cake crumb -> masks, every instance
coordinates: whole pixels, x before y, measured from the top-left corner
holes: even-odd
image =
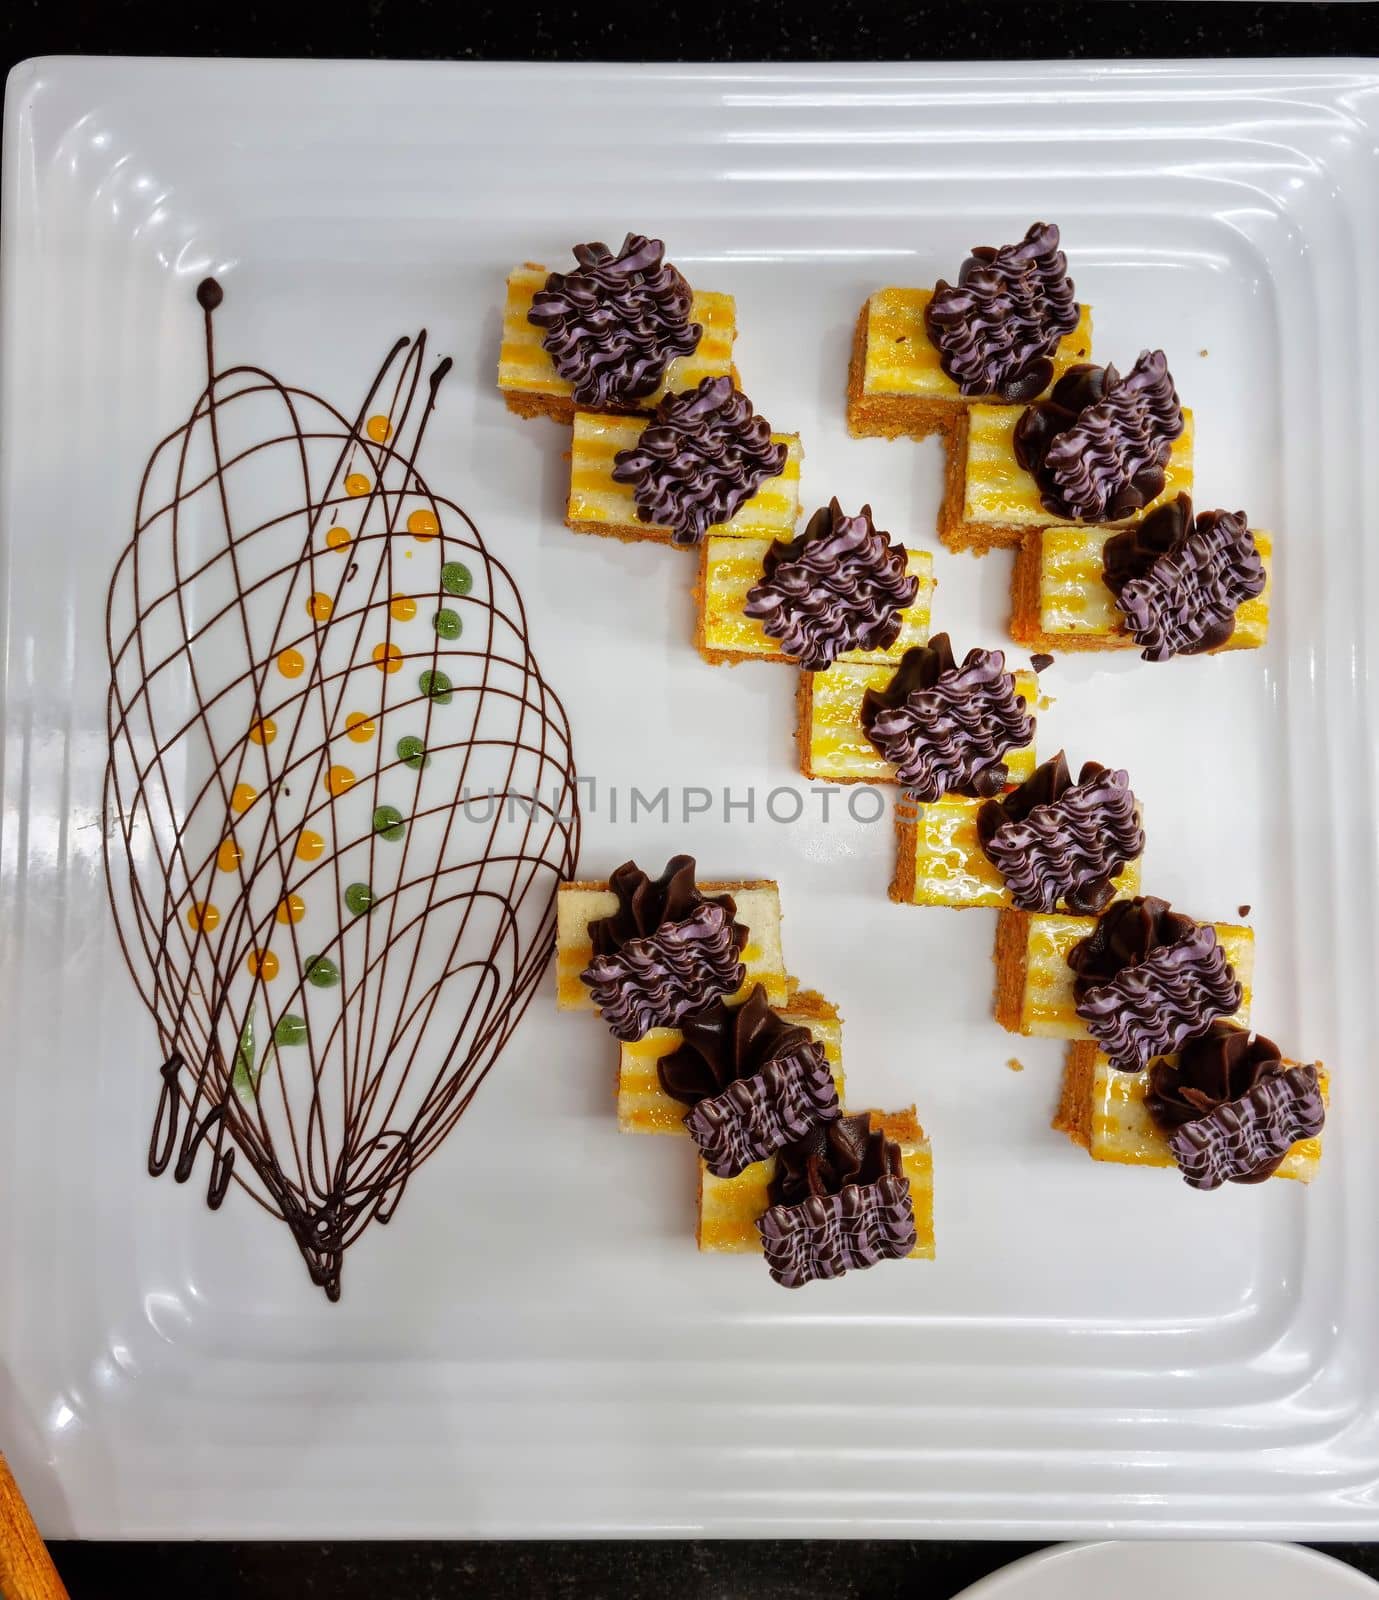
[[[1209,353],[1207,348],[1201,348],[1199,351],[1199,357],[1207,357]]]
[[[1037,674],[1041,673],[1049,667],[1054,664],[1054,656],[1044,653],[1037,653],[1030,656],[1030,665],[1033,671]]]
[[[1015,1072],[1020,1072],[1024,1070],[1024,1065],[1019,1059],[1012,1057],[1007,1060],[1005,1064],[1010,1071]]]
[[[1248,904],[1242,904],[1238,906],[1238,915],[1243,918],[1248,916],[1253,908]]]

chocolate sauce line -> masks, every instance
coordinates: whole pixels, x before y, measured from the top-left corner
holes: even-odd
[[[213,316],[223,296],[210,279],[197,293],[204,312],[207,382],[188,419],[155,447],[140,484],[134,534],[116,565],[107,606],[111,759],[107,774],[106,873],[122,951],[166,1054],[148,1157],[149,1170],[187,1181],[203,1143],[211,1150],[207,1203],[218,1208],[232,1180],[290,1226],[313,1279],[337,1299],[342,1254],[371,1220],[390,1221],[411,1174],[455,1125],[520,1021],[554,952],[556,884],[575,872],[580,825],[567,717],[531,655],[521,594],[462,509],[431,494],[415,464],[450,359],[421,381],[427,335],[397,340],[351,422],[327,402],[251,366],[216,373]],[[478,663],[479,682],[456,684],[444,709],[427,693],[391,703],[384,672],[375,719],[369,812],[376,808],[385,774],[395,789],[402,758],[384,760],[382,728],[420,708],[425,753],[463,752],[456,800],[421,806],[425,762],[418,763],[400,847],[368,834],[368,883],[391,885],[364,915],[364,954],[356,971],[346,954],[343,925],[313,945],[338,955],[338,1015],[308,1027],[300,1045],[275,1046],[270,1023],[304,1001],[308,982],[296,922],[286,922],[283,978],[275,1007],[261,964],[238,1014],[232,1014],[246,954],[267,948],[281,898],[325,877],[343,905],[343,856],[363,841],[341,836],[334,790],[322,782],[361,645],[381,606],[385,643],[407,664]],[[436,517],[438,566],[463,557],[477,569],[470,594],[450,598],[438,584],[437,605],[461,605],[467,626],[482,617],[482,645],[405,651],[392,640],[393,540],[406,500],[425,502]],[[553,808],[534,804],[521,829],[503,834],[503,804],[495,804],[479,849],[449,860],[458,800],[477,750],[506,750],[505,792],[524,761],[536,762],[534,793],[558,795]],[[296,450],[302,503],[245,532],[235,528],[231,470],[280,445]],[[280,737],[261,746],[268,781],[243,815],[229,801],[252,761],[247,736],[219,750],[211,721],[224,698],[250,688],[253,722],[272,714]],[[386,537],[365,603],[345,610],[344,593],[360,565],[320,551],[316,534],[327,513],[346,504],[357,517],[353,549]],[[287,430],[225,454],[220,422],[231,406],[266,395],[282,401]],[[192,647],[237,610],[247,669],[210,691]],[[220,512],[221,544],[208,560],[186,560],[181,516],[186,503],[213,487]],[[247,582],[240,550],[301,518],[306,532],[293,559]],[[336,576],[330,618],[302,634],[288,619],[303,573],[316,594],[318,560]],[[158,733],[152,689],[162,673],[185,674],[197,710],[169,735]],[[416,960],[429,916],[458,904],[458,923],[438,977],[423,986]],[[218,845],[193,862],[187,840],[211,818],[215,839],[251,837],[250,816],[259,805],[253,846],[217,881]],[[236,598],[192,630],[190,591],[228,559]],[[310,670],[301,688],[268,705],[267,686],[279,652],[290,645],[310,648]],[[186,739],[202,739],[212,772],[185,806],[170,763]],[[429,1035],[443,988],[460,974],[477,975],[449,1042]],[[249,603],[264,586],[283,581],[285,589],[270,642],[258,660]],[[250,1015],[262,1016],[249,1108],[233,1087],[238,1045]],[[217,928],[187,926],[187,912],[223,884],[240,892]],[[329,813],[329,851],[306,866],[294,854],[301,828]],[[183,641],[166,660],[152,661],[145,630],[160,627],[173,607]],[[415,822],[445,812],[441,844],[413,871]],[[363,427],[391,370],[393,394],[385,440],[368,440]],[[144,572],[150,542],[167,540],[173,583],[161,590]],[[286,834],[273,797],[291,782],[326,798],[296,806]],[[323,494],[312,491],[310,445],[339,444]],[[479,903],[500,909],[487,948],[464,948]],[[187,468],[194,435],[205,427],[215,470],[193,482]],[[176,461],[172,498],[150,508],[153,476],[168,451]],[[481,731],[487,709],[512,705],[517,729],[500,738]],[[367,495],[332,492],[361,457],[372,474]],[[429,1074],[405,1128],[392,1121],[416,1071]],[[333,647],[346,640],[351,667],[326,673],[322,646],[331,629]],[[406,951],[402,992],[383,1007],[387,972]],[[132,590],[132,627],[118,640],[115,616]],[[400,897],[421,886],[425,903],[400,920]],[[281,1148],[267,1117],[269,1091],[286,1130]],[[303,425],[311,407],[326,413],[339,430]],[[520,918],[533,893],[534,933],[524,940]],[[139,685],[127,695],[120,674],[136,661]],[[383,533],[362,531],[375,506],[387,524]],[[256,918],[250,901],[261,885],[272,892]],[[341,1107],[323,1103],[325,1084],[339,1084]],[[309,711],[320,715],[316,744],[304,732]],[[516,676],[515,689],[493,681],[497,668]],[[407,422],[422,399],[410,444]]]

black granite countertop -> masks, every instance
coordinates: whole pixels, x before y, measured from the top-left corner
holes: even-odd
[[[490,1600],[763,1600],[947,1600],[984,1575],[1030,1552],[1039,1545],[960,1541],[692,1542],[326,1544],[146,1545],[65,1544],[53,1550],[74,1600],[135,1592],[209,1600],[290,1600],[395,1600],[435,1600],[480,1597]],[[1318,1546],[1379,1578],[1379,1544]]]
[[[729,9],[686,0],[465,4],[465,0],[331,0],[327,3],[170,4],[167,0],[11,0],[0,25],[6,69],[30,55],[75,53],[491,59],[728,60],[1005,59],[1363,55],[1379,53],[1379,7],[1368,3],[1252,4],[1245,0],[1103,0],[1078,4],[931,4],[918,0],[834,0],[824,11],[781,0],[744,0]],[[693,1543],[58,1544],[53,1553],[74,1600],[133,1592],[221,1600],[225,1597],[330,1597],[334,1600],[476,1596],[562,1600],[673,1595],[683,1600],[886,1600],[890,1596],[946,1600],[985,1574],[1039,1546],[959,1541]],[[1379,1578],[1379,1544],[1322,1547]]]
[[[1365,3],[1251,3],[1247,0],[1129,0],[993,4],[974,0],[835,0],[823,7],[796,0],[743,0],[726,8],[704,0],[565,0],[562,4],[431,0],[288,0],[174,4],[169,0],[8,0],[0,26],[7,66],[30,55],[60,53],[576,60],[728,60],[1006,59],[1362,55],[1379,52],[1379,7]]]

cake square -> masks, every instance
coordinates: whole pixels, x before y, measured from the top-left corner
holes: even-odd
[[[1096,917],[1035,913],[1006,908],[998,920],[996,947],[996,1019],[1007,1031],[1018,1034],[1079,1040],[1089,1039],[1088,1030],[1074,1009],[1073,975],[1066,958],[1073,945],[1093,933]],[[1248,1027],[1254,959],[1254,930],[1238,925],[1214,923],[1217,939],[1242,988],[1241,1007],[1229,1020]]]
[[[1090,1040],[1071,1043],[1067,1051],[1060,1104],[1051,1125],[1099,1161],[1159,1167],[1176,1167],[1168,1142],[1144,1104],[1149,1074],[1118,1072]],[[1322,1154],[1322,1140],[1321,1136],[1295,1142],[1275,1176],[1309,1182],[1315,1174]],[[1323,1069],[1317,1074],[1323,1098],[1329,1101],[1329,1082]]]
[[[535,295],[545,287],[550,269],[529,263],[508,274],[497,383],[509,410],[524,417],[545,415],[562,422],[570,421],[575,413],[571,384],[558,376],[542,341],[542,330],[526,320]],[[689,320],[702,324],[703,336],[692,355],[672,359],[660,388],[637,403],[637,410],[651,412],[664,393],[694,387],[703,378],[735,374],[731,350],[736,336],[735,303],[731,295],[695,291]]]
[[[701,1251],[723,1253],[760,1253],[762,1246],[755,1222],[768,1210],[768,1189],[775,1172],[775,1156],[750,1166],[733,1179],[714,1178],[701,1160],[699,1164],[698,1246]],[[933,1176],[931,1147],[913,1108],[894,1113],[869,1112],[872,1128],[879,1128],[900,1145],[903,1170],[909,1181],[916,1229],[916,1243],[909,1256],[913,1259],[933,1259],[935,1254],[933,1219]]]
[[[950,908],[1011,908],[1010,893],[1002,876],[980,845],[976,816],[983,800],[948,794],[936,802],[918,805],[903,800],[896,806],[897,864],[888,895],[897,903]],[[1117,897],[1138,894],[1141,876],[1140,858],[1135,858],[1113,881]]]
[[[741,956],[747,975],[737,996],[745,996],[757,982],[764,986],[769,1003],[778,1007],[785,1003],[788,991],[781,944],[781,915],[778,886],[769,880],[735,883],[707,882],[697,885],[706,896],[731,894],[736,904],[736,920],[748,927],[750,936]],[[591,993],[580,977],[592,958],[589,923],[617,911],[617,896],[605,883],[561,883],[557,897],[557,923],[556,976],[558,1009],[594,1011]]]
[[[664,1093],[657,1074],[657,1061],[680,1046],[684,1036],[679,1028],[655,1028],[638,1041],[621,1043],[618,1072],[617,1101],[619,1129],[626,1133],[663,1133],[687,1136],[682,1120],[691,1108]],[[815,992],[799,990],[792,983],[780,1015],[785,1022],[808,1027],[823,1050],[837,1084],[839,1099],[843,1100],[845,1084],[842,1057],[842,1020],[833,1004]]]
[[[758,620],[745,615],[746,595],[763,576],[763,561],[771,540],[714,536],[703,541],[696,597],[699,617],[696,644],[702,656],[713,664],[753,659],[792,662]],[[858,664],[896,664],[907,648],[927,642],[930,629],[930,609],[934,584],[931,555],[926,551],[908,550],[907,572],[919,580],[914,602],[901,613],[901,630],[890,648],[872,651],[852,650],[840,654],[838,662]]]
[[[950,434],[960,413],[973,402],[963,397],[957,384],[942,370],[939,353],[926,332],[925,315],[933,290],[892,287],[876,291],[863,306],[856,324],[849,369],[847,423],[853,437],[904,435],[918,439],[934,433]],[[1092,309],[1083,303],[1077,328],[1062,338],[1053,356],[1053,382],[1070,366],[1089,359],[1092,339]]]
[[[1136,649],[1140,648],[1125,628],[1123,616],[1102,577],[1104,546],[1117,530],[1083,525],[1031,529],[1024,534],[1016,558],[1012,589],[1011,636],[1031,650],[1059,651]],[[1263,646],[1267,635],[1272,582],[1272,539],[1268,533],[1251,530],[1266,573],[1266,588],[1260,596],[1243,602],[1237,609],[1235,631],[1225,643],[1206,653]]]
[[[1064,525],[1067,519],[1049,514],[1042,505],[1034,478],[1020,466],[1014,454],[1013,431],[1026,407],[979,403],[962,408],[951,433],[938,526],[939,537],[947,549],[978,552],[1018,545],[1029,529]],[[1183,409],[1183,432],[1172,444],[1162,493],[1137,517],[1181,493],[1192,494],[1193,412]],[[1096,525],[1114,531],[1136,518]]]
[[[821,672],[801,672],[797,695],[796,733],[801,771],[806,777],[841,782],[897,783],[895,767],[881,757],[862,728],[860,714],[864,695],[868,689],[883,690],[890,682],[896,669],[890,664],[860,665],[840,662]],[[1007,751],[1004,757],[1012,783],[1021,783],[1033,773],[1036,763],[1034,744]],[[1016,691],[1032,708],[1039,701],[1038,679],[1032,671],[1014,672]]]
[[[571,483],[565,523],[575,532],[672,544],[671,529],[639,520],[632,486],[614,481],[612,474],[615,454],[633,447],[648,423],[645,418],[613,416],[580,410],[574,414],[571,456]],[[772,441],[786,445],[786,465],[779,477],[767,481],[727,523],[714,526],[714,536],[790,537],[800,513],[799,481],[802,451],[797,434],[773,434]]]

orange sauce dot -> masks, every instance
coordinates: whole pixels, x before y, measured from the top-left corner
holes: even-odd
[[[399,670],[402,664],[400,647],[392,643],[375,645],[372,654],[372,658],[375,665],[382,671],[389,673],[393,673]]]
[[[333,603],[330,597],[322,592],[316,592],[311,595],[306,604],[307,611],[315,620],[324,622],[330,619],[333,609]]]
[[[250,725],[248,736],[252,742],[262,745],[267,745],[272,743],[276,736],[277,729],[274,720],[266,717],[260,721],[256,721]]]
[[[301,653],[294,648],[285,648],[278,656],[277,661],[278,669],[283,676],[289,678],[295,678],[303,673],[305,662]]]
[[[325,536],[326,547],[332,550],[340,550],[346,548],[351,543],[352,537],[349,530],[339,525],[330,527]]]
[[[348,713],[346,717],[346,732],[348,737],[355,742],[363,743],[372,739],[376,730],[374,722],[365,714],[357,711]]]
[[[194,931],[200,930],[210,932],[216,928],[220,919],[220,912],[215,905],[205,902],[196,902],[187,911],[187,921]]]
[[[366,426],[366,432],[371,440],[380,443],[386,442],[392,434],[392,426],[386,415],[376,414],[368,419]]]
[[[275,912],[276,920],[281,924],[295,923],[300,922],[305,913],[305,904],[302,898],[295,894],[290,894],[280,902]]]
[[[392,616],[395,620],[404,622],[416,617],[417,605],[413,597],[396,593],[392,598],[390,604],[390,609]]]
[[[371,486],[370,480],[363,473],[351,473],[346,477],[344,486],[348,494],[353,497],[359,497],[369,493]]]
[[[410,513],[407,523],[408,531],[417,539],[423,541],[435,538],[439,532],[439,521],[435,513],[430,508],[417,508]]]
[[[277,956],[270,950],[261,951],[251,950],[246,959],[246,966],[251,976],[261,977],[266,981],[272,981],[279,973],[279,962]]]
[[[356,780],[355,774],[347,767],[336,765],[329,768],[325,781],[325,786],[331,795],[340,795],[352,787]]]
[[[257,798],[257,792],[251,785],[244,783],[237,783],[233,789],[230,803],[232,808],[238,815],[249,809]]]
[[[216,860],[217,868],[223,872],[233,872],[242,860],[243,852],[232,837],[222,841],[218,849]]]
[[[305,861],[310,861],[318,859],[324,851],[324,838],[318,833],[309,829],[304,829],[298,839],[295,852],[297,857]]]

